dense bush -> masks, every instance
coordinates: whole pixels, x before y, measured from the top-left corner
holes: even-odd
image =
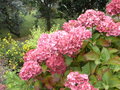
[[[20,27],[23,20],[23,19],[20,15],[21,13],[25,15],[26,12],[25,7],[23,4],[22,0],[0,0],[0,24],[1,24],[0,28],[7,28],[10,32],[11,33],[19,37],[20,35]]]
[[[22,58],[24,54],[26,51],[27,50],[28,51],[29,50],[29,46],[27,47],[25,47],[24,43],[22,43],[18,41],[13,40],[10,35],[10,33],[8,37],[8,38],[1,39],[0,42],[1,43],[0,46],[1,47],[0,50],[0,56],[1,54],[0,58],[4,60],[4,64],[5,62],[6,66],[9,66],[9,68],[14,70],[19,68],[20,65],[21,67],[23,63],[23,59]]]
[[[80,15],[77,19],[78,20],[71,20],[63,24],[62,30],[55,31],[52,33],[46,33],[42,34],[38,40],[37,45],[32,49],[25,54],[23,58],[24,60],[24,64],[19,74],[20,78],[24,80],[28,83],[32,81],[34,83],[32,87],[36,90],[43,89],[44,90],[50,89],[57,90],[61,89],[65,90],[69,88],[72,90],[119,90],[120,88],[120,72],[119,74],[120,68],[120,45],[119,47],[120,41],[120,24],[119,22],[115,22],[110,16],[106,16],[106,14],[100,11],[91,10],[87,10],[85,13]],[[115,2],[118,0],[112,0]]]
[[[10,34],[8,34],[8,36],[6,38],[0,39],[0,44],[1,42],[0,47],[1,47],[0,50],[0,59],[3,59],[5,63],[5,65],[9,67],[11,69],[17,71],[20,69],[23,64],[23,57],[25,53],[31,49],[37,48],[36,47],[36,46],[38,39],[40,36],[40,34],[44,33],[45,29],[44,31],[45,28],[39,28],[41,27],[35,28],[33,26],[33,29],[31,29],[31,35],[29,37],[30,39],[29,40],[25,40],[25,42],[21,41],[17,41],[13,39],[12,38]],[[51,28],[51,32],[47,32],[45,33],[50,33],[54,31],[52,30],[57,30],[59,27],[59,25],[55,25],[57,26],[54,26]]]
[[[3,76],[7,79],[3,82],[6,84],[7,84],[7,90],[22,90],[20,89],[25,90],[34,90],[33,85],[35,84],[31,82],[33,81],[31,80],[28,84],[28,82],[21,80],[18,76],[17,74],[16,76],[16,72],[12,72],[8,71],[9,72],[5,72],[7,73]]]

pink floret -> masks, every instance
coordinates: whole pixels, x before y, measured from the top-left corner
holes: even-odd
[[[55,54],[49,58],[46,62],[46,64],[50,70],[51,73],[53,74],[58,73],[56,74],[61,74],[65,72],[66,71],[66,67],[65,63],[64,58],[61,54]]]
[[[84,74],[79,74],[79,72],[70,72],[68,76],[67,75],[67,80],[64,85],[66,86],[64,87],[67,87],[71,89],[72,90],[99,90],[95,88],[91,85],[90,85],[88,77],[88,75]]]
[[[25,62],[21,70],[20,71],[19,75],[21,79],[26,80],[30,80],[28,79],[33,78],[42,72],[41,66],[36,62],[34,61],[29,61]]]
[[[120,13],[120,0],[113,0],[107,5],[106,6],[106,12],[111,15],[114,16],[112,15],[116,15]]]

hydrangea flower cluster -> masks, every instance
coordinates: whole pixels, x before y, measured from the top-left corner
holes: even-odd
[[[95,11],[95,10],[90,9],[88,10],[83,14],[80,15],[77,19],[82,25],[83,26],[90,28],[99,24],[103,17],[105,16],[103,12],[99,11]]]
[[[46,64],[48,67],[49,69],[50,67],[50,72],[53,74],[57,73],[60,74],[65,72],[66,68],[66,66],[64,62],[64,58],[63,55],[59,54],[58,56],[58,54],[54,54],[53,56],[49,58],[46,62]]]
[[[71,57],[78,52],[82,45],[83,41],[91,37],[92,35],[92,33],[84,27],[72,27],[74,28],[70,28],[70,32],[65,31],[63,30],[59,30],[50,34],[42,34],[39,40],[38,39],[38,44],[36,49],[33,49],[26,53],[24,57],[25,65],[24,63],[22,70],[21,68],[20,76],[23,80],[27,80],[36,76],[39,74],[38,71],[35,72],[31,71],[30,70],[27,63],[31,61],[32,62],[39,64],[35,66],[37,66],[42,64],[42,62],[45,62],[47,66],[48,67],[50,72],[53,74],[57,73],[60,74],[64,73],[66,70],[66,66],[65,61],[63,55],[67,55]],[[29,76],[29,73],[33,73],[31,72],[35,73],[30,75],[32,76]],[[39,72],[41,73],[42,71],[40,68]],[[38,66],[37,68],[33,70],[37,70]],[[25,72],[27,73],[24,73]],[[27,75],[28,73],[28,76]]]
[[[42,72],[42,68],[41,67],[38,63],[39,62],[33,61],[28,61],[26,62],[25,62],[19,74],[19,75],[23,80],[27,80],[36,76]]]
[[[120,22],[116,23],[113,27],[114,30],[111,31],[107,33],[107,36],[119,36],[120,34]],[[111,25],[110,24],[110,26],[111,26]]]
[[[84,14],[82,14],[76,19],[78,20],[70,20],[69,22],[65,22],[63,25],[63,29],[68,32],[69,32],[73,29],[70,28],[84,27],[87,28],[91,28],[96,27],[96,30],[100,32],[106,33],[107,36],[119,36],[120,34],[119,26],[120,26],[119,24],[115,23],[111,17],[107,16],[102,12],[101,11],[97,11],[90,9],[91,10],[87,10]]]
[[[88,75],[84,74],[79,74],[79,72],[70,72],[67,77],[67,80],[64,85],[66,86],[64,87],[67,87],[71,89],[72,90],[99,90],[95,88],[91,85],[90,85],[88,77]]]
[[[80,48],[82,47],[82,45],[83,41],[89,38],[91,38],[92,34],[92,32],[91,31],[86,29],[87,28],[91,28],[96,27],[96,30],[100,31],[98,32],[102,32],[106,33],[107,36],[119,36],[120,34],[120,23],[115,23],[112,19],[111,17],[107,16],[102,12],[93,10],[89,9],[91,10],[88,10],[83,14],[78,17],[77,20],[70,20],[70,21],[63,24],[63,30],[59,30],[55,32],[48,34],[42,34],[38,41],[38,44],[36,49],[33,49],[26,53],[24,57],[24,63],[23,67],[20,72],[20,76],[23,80],[27,80],[36,76],[42,72],[42,70],[40,66],[43,63],[41,62],[45,62],[51,73],[54,74],[56,73],[61,74],[65,72],[66,68],[66,66],[65,61],[63,55],[66,55],[71,57],[78,53]],[[33,68],[35,69],[32,69]]]
[[[113,0],[107,5],[106,6],[106,12],[111,15],[113,16],[114,15],[120,14],[120,0]]]

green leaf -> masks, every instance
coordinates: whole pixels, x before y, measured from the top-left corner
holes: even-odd
[[[109,81],[111,77],[112,79],[112,73],[110,72],[105,72],[103,75],[102,79],[106,85],[109,85]]]
[[[113,72],[117,72],[120,71],[120,64],[119,66],[117,65],[109,65],[110,69],[114,70],[113,71]]]
[[[92,48],[94,52],[97,52],[95,53],[100,54],[100,50],[97,46],[93,46]]]
[[[89,44],[92,49],[95,53],[100,54],[100,48],[99,50],[98,46],[95,46],[91,44]]]
[[[120,66],[120,57],[118,56],[114,56],[113,58],[109,59],[109,62],[104,63],[106,64],[110,65],[108,64],[112,65],[116,65]]]
[[[72,67],[72,70],[75,71],[81,71],[80,67]]]
[[[120,87],[120,79],[118,79],[118,78],[114,76],[115,77],[110,78],[110,79],[109,83],[110,87],[118,87],[116,88]]]
[[[79,54],[81,55],[78,55],[77,60],[77,62],[84,61],[84,59],[85,59],[83,55]]]
[[[91,51],[89,52],[84,55],[84,56],[86,60],[98,60],[99,59],[99,55],[96,53]]]
[[[94,86],[97,88],[101,89],[105,88],[103,86],[103,82],[102,81],[98,81]]]
[[[102,46],[106,47],[110,46],[110,41],[108,40],[106,40],[102,38],[98,39],[100,40],[97,40],[96,44]]]
[[[67,70],[64,74],[66,77],[70,72],[70,70]]]
[[[64,58],[65,56],[66,65],[68,66],[73,62],[73,58],[69,57],[65,55]]]
[[[41,89],[40,88],[40,84],[38,80],[36,80],[34,85],[34,89],[37,90]]]
[[[88,63],[86,64],[82,67],[82,73],[87,74],[89,75],[90,73],[90,64]]]
[[[100,36],[100,34],[99,33],[95,33],[92,37],[93,40],[95,40],[99,38]]]
[[[98,81],[95,75],[91,75],[89,78],[92,83],[93,84],[97,82]]]
[[[119,50],[115,48],[110,48],[108,49],[111,54],[118,52]]]
[[[70,88],[66,88],[63,90],[72,90]]]
[[[47,66],[46,65],[42,65],[42,70],[44,74],[47,70]]]
[[[109,41],[113,42],[114,43],[118,43],[120,40],[119,38],[115,37],[108,37]]]
[[[100,59],[96,60],[95,59],[95,64],[98,65],[101,63]]]
[[[103,47],[102,51],[101,52],[101,56],[100,57],[101,61],[108,61],[110,58],[110,54],[108,50],[108,49]]]
[[[107,85],[103,83],[102,84],[105,89],[106,90],[110,89],[109,88],[109,85]]]
[[[113,72],[107,71],[109,72],[105,72],[102,78],[105,84],[106,86],[107,84],[110,88],[113,87],[120,87],[120,79],[116,77],[116,76],[111,73]]]

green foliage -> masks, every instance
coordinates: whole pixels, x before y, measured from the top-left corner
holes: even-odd
[[[67,20],[71,19],[75,19],[79,16],[78,15],[84,12],[88,9],[95,9],[103,11],[105,10],[105,7],[107,3],[109,0],[60,0],[59,4],[59,8],[58,8],[60,16],[62,17],[60,18],[63,18]]]
[[[40,18],[44,18],[46,22],[46,30],[49,31],[50,31],[51,28],[54,22],[53,19],[57,17],[57,9],[58,3],[57,5],[58,1],[59,0],[29,0],[25,1],[27,4],[35,8],[37,12],[36,13],[34,16],[35,18],[36,16],[35,25],[37,28],[38,24]]]
[[[4,38],[0,40],[0,44],[1,42],[0,47],[1,47],[0,50],[0,59],[4,60],[5,65],[11,69],[14,70],[18,71],[21,67],[23,63],[23,56],[27,51],[31,49],[29,45],[25,43],[19,42],[21,41],[16,41],[13,39],[12,39],[10,34],[9,33],[8,38]]]
[[[71,57],[65,56],[64,55],[66,64],[68,67],[73,61],[73,59]]]
[[[37,42],[41,34],[44,33],[44,29],[39,28],[41,27],[36,28],[34,26],[32,30],[30,30],[31,32],[30,39],[25,42],[33,48],[36,48]]]
[[[101,52],[101,58],[100,56],[101,61],[108,61],[110,59],[110,55],[108,49],[103,47],[102,51]]]
[[[12,72],[8,71],[9,72],[6,72],[5,76],[4,74],[5,79],[6,79],[4,83],[6,84],[7,88],[7,90],[34,90],[34,85],[33,87],[34,84],[32,80],[28,82],[20,79],[18,75],[16,75],[16,72]]]
[[[31,49],[35,49],[39,38],[41,37],[39,36],[43,33],[45,33],[44,30],[46,28],[39,28],[41,27],[36,28],[34,27],[31,31],[30,39],[25,41],[26,42],[18,41],[17,41],[13,39],[12,38],[10,34],[8,34],[8,37],[1,39],[0,40],[0,44],[1,42],[0,47],[1,47],[0,50],[0,59],[4,60],[6,66],[13,70],[18,71],[19,73],[19,69],[22,67],[23,63],[23,57],[25,53]],[[51,32],[45,32],[47,33],[51,33],[56,30],[58,30],[59,26],[60,25],[56,25],[51,28]]]
[[[30,46],[31,46],[32,49],[36,48],[36,47],[38,40],[39,39],[41,34],[46,33],[52,33],[52,32],[57,30],[61,27],[58,27],[61,25],[57,24],[59,25],[53,25],[50,31],[46,32],[45,33],[45,28],[43,27],[37,27],[39,28],[32,27],[34,28],[30,30],[31,32],[30,39],[28,40],[26,40],[26,44]]]
[[[20,35],[20,30],[19,32],[21,24],[23,20],[21,16],[20,17],[20,13],[25,14],[26,12],[25,13],[25,8],[22,1],[20,0],[0,0],[0,18],[1,16],[0,20],[0,24],[2,24],[0,27],[1,28],[6,28],[13,34],[19,37]]]

